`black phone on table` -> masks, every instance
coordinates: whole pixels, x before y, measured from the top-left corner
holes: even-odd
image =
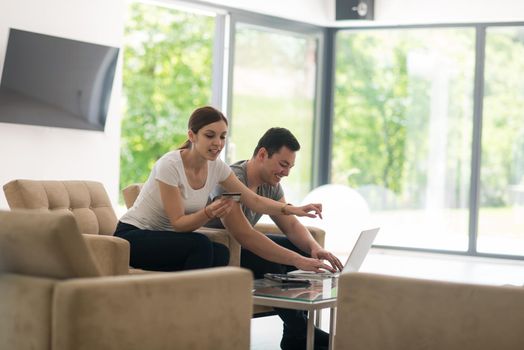
[[[284,283],[310,285],[311,281],[307,279],[303,278],[290,276],[286,274],[269,273],[265,273],[267,274],[264,274],[264,278],[274,281]]]

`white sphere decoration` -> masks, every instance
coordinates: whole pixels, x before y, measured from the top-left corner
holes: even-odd
[[[309,203],[321,203],[323,209],[322,213],[323,219],[302,217],[298,219],[305,225],[310,226],[315,226],[325,230],[326,234],[325,239],[325,248],[330,251],[337,253],[349,254],[360,232],[364,229],[369,228],[370,212],[367,202],[356,190],[344,185],[332,184],[328,184],[316,188],[307,195],[302,202],[302,206]]]

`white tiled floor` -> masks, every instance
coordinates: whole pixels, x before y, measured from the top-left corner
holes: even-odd
[[[420,253],[372,249],[363,264],[361,271],[420,278],[425,278],[450,281],[489,284],[498,285],[509,284],[524,285],[524,260],[518,260],[498,259],[451,255]]]
[[[437,254],[415,253],[399,251],[373,249],[368,255],[361,269],[362,272],[368,272],[411,277],[461,282],[501,285],[510,284],[522,286],[524,282],[524,261],[469,257]],[[282,321],[276,316],[252,319],[251,330],[251,350],[269,350],[278,349],[282,330]],[[323,313],[322,329],[328,330],[329,315],[327,311]]]

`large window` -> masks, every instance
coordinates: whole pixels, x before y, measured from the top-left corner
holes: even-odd
[[[469,197],[471,170],[471,143],[473,112],[473,87],[475,67],[475,32],[473,28],[435,29],[399,29],[352,31],[340,31],[336,38],[336,63],[331,182],[348,185],[358,190],[368,202],[374,222],[383,227],[376,243],[383,245],[467,251],[468,243]]]
[[[297,154],[296,164],[289,177],[283,181],[287,200],[299,203],[311,188],[313,137],[315,95],[317,41],[315,37],[240,23],[236,23],[235,34],[231,119],[231,137],[228,149],[228,160],[232,162],[250,158],[258,140],[268,128],[277,126],[287,128],[298,138],[302,148]]]
[[[482,132],[482,144],[479,198],[478,251],[503,254],[524,255],[524,82],[522,78],[524,74],[524,27],[489,27],[486,31],[483,117]]]
[[[369,203],[373,221],[382,228],[376,243],[380,245],[485,254],[524,256],[524,86],[520,78],[524,72],[524,31],[522,23],[448,25],[326,30],[325,40],[321,40],[322,28],[290,21],[232,11],[232,16],[195,12],[144,3],[131,3],[126,28],[124,59],[124,117],[122,127],[121,186],[146,179],[155,160],[185,140],[187,118],[195,107],[224,99],[230,121],[227,162],[250,158],[257,141],[269,127],[284,126],[296,135],[302,146],[291,174],[283,183],[288,201],[299,203],[318,181],[347,185],[357,190]],[[318,56],[331,63],[331,53],[335,63],[332,119],[330,115],[330,86],[316,87],[317,81],[330,82],[330,65],[319,67]],[[331,147],[330,167],[313,164],[313,154],[320,155],[319,148]],[[333,32],[335,51],[331,52],[330,45]],[[316,110],[329,114],[317,117]]]
[[[191,112],[197,107],[211,103],[211,90],[212,64],[215,23],[215,16],[189,12],[178,9],[137,2],[129,5],[125,31],[124,62],[123,66],[124,114],[122,125],[120,186],[124,187],[133,182],[145,182],[155,161],[166,152],[179,146],[187,138],[187,121]]]
[[[524,111],[524,84],[520,78],[524,72],[524,27],[513,25],[465,25],[456,27],[367,29],[338,31],[336,39],[336,63],[331,182],[345,184],[357,189],[369,203],[374,222],[384,227],[376,243],[383,245],[438,250],[466,251],[471,254],[524,255]]]

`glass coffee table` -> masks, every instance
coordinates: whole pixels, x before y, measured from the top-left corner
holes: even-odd
[[[337,279],[333,278],[329,278],[321,280],[312,280],[309,286],[301,284],[274,282],[266,279],[258,279],[254,281],[253,294],[253,304],[258,305],[308,311],[307,334],[307,350],[312,350],[314,347],[314,321],[317,314],[324,308],[330,308],[330,337],[329,348],[332,349],[335,330],[336,304],[337,290]]]

